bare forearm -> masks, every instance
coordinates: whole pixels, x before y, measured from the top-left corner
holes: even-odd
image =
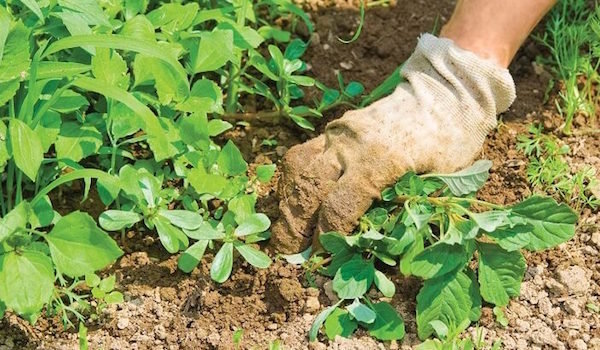
[[[451,39],[460,47],[475,53],[481,57],[494,61],[503,67],[507,67],[519,48],[540,20],[552,7],[557,0],[458,0],[453,14],[450,20],[441,30],[441,36]]]

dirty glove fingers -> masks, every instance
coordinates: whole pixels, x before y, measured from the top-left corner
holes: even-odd
[[[295,253],[304,249],[310,244],[310,239],[317,217],[317,212],[321,202],[335,183],[341,173],[341,166],[335,157],[328,153],[323,153],[325,140],[323,135],[304,144],[291,148],[283,159],[282,176],[279,183],[280,209],[280,218],[273,224],[271,244],[279,251],[285,253]]]
[[[375,199],[379,198],[379,191],[366,176],[355,176],[348,174],[344,174],[323,202],[319,211],[317,227],[314,235],[332,231],[336,231],[346,235],[351,232],[357,224],[360,218],[369,208]]]

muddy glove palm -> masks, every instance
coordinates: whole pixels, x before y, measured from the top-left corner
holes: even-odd
[[[297,252],[309,246],[311,234],[331,231],[350,232],[375,199],[379,198],[382,189],[390,185],[407,171],[412,170],[418,173],[433,172],[450,172],[469,165],[479,153],[486,136],[496,125],[496,115],[508,109],[515,97],[514,83],[508,71],[454,45],[452,41],[427,34],[421,37],[415,51],[405,64],[401,72],[406,81],[398,86],[394,93],[364,109],[348,112],[341,118],[328,124],[324,135],[290,149],[283,161],[283,174],[279,184],[281,218],[273,226],[273,243],[276,249],[283,252]]]

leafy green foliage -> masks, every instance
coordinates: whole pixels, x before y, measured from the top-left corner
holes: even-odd
[[[417,297],[416,315],[418,336],[423,340],[435,336],[452,345],[460,333],[480,318],[482,300],[494,305],[499,323],[504,321],[502,309],[512,297],[518,296],[526,265],[521,249],[534,251],[551,248],[571,238],[575,232],[576,214],[566,205],[557,203],[551,198],[534,196],[512,206],[501,206],[475,199],[473,195],[486,181],[491,162],[480,161],[468,168],[453,174],[429,174],[419,176],[412,172],[406,174],[392,187],[384,190],[382,194],[384,201],[376,204],[361,220],[355,233],[346,237],[334,231],[320,235],[321,245],[325,251],[308,259],[299,257],[290,258],[333,278],[333,289],[341,301],[320,314],[311,329],[310,338],[315,340],[319,329],[324,324],[325,333],[330,339],[336,335],[348,336],[359,326],[366,328],[373,337],[382,340],[401,339],[404,335],[404,325],[401,317],[387,300],[395,295],[395,285],[385,274],[392,268],[398,268],[404,276],[414,275],[423,279],[424,283]],[[442,342],[431,341],[424,343],[432,349],[442,348]],[[374,289],[381,293],[381,301],[374,303]],[[471,270],[473,260],[477,260],[477,270]]]
[[[567,203],[576,210],[580,211],[586,206],[594,209],[600,205],[600,199],[594,194],[594,190],[598,185],[595,168],[588,166],[584,166],[577,170],[573,170],[565,158],[571,151],[569,147],[552,135],[544,134],[542,126],[536,126],[532,124],[527,135],[519,135],[517,146],[529,159],[527,170],[527,178],[534,190],[548,194]]]

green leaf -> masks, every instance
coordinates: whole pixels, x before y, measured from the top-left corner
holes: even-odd
[[[117,291],[114,291],[109,293],[104,296],[104,301],[108,304],[119,304],[124,302],[123,294]]]
[[[506,223],[509,213],[508,211],[493,210],[480,213],[470,213],[469,215],[478,226],[485,231],[489,233],[495,231],[499,227]]]
[[[235,230],[235,235],[238,237],[246,236],[251,234],[258,233],[262,232],[267,230],[271,224],[269,218],[264,214],[260,213],[256,213],[248,216]]]
[[[90,106],[88,100],[82,95],[72,90],[65,90],[51,106],[50,108],[54,111],[65,114],[80,110],[84,107]]]
[[[0,243],[9,237],[18,230],[25,229],[29,219],[29,215],[30,209],[29,203],[25,202],[21,202],[21,203],[14,208],[14,209],[7,213],[7,215],[0,219]]]
[[[60,132],[62,121],[60,114],[52,110],[48,110],[47,112],[43,114],[39,122],[34,129],[35,132],[38,136],[42,145],[43,152],[48,152],[51,146],[55,143]]]
[[[308,44],[299,39],[296,38],[291,41],[287,46],[284,53],[284,57],[289,60],[299,59],[305,52],[308,46]]]
[[[467,249],[466,245],[450,245],[443,242],[439,242],[426,248],[420,253],[414,257],[411,267],[411,273],[424,279],[428,279],[440,276],[448,273],[468,263],[472,253],[472,249]]]
[[[399,340],[403,338],[405,334],[405,330],[404,321],[392,306],[386,302],[381,302],[371,305],[372,310],[376,313],[376,318],[374,322],[367,326],[370,335],[382,341],[393,340]]]
[[[217,136],[230,129],[233,127],[230,123],[219,119],[213,119],[209,121],[208,126],[209,135],[212,137]]]
[[[448,185],[451,192],[456,196],[460,196],[472,193],[480,189],[487,180],[489,176],[489,170],[493,163],[488,160],[477,160],[474,164],[467,168],[452,174],[434,174],[426,175],[426,177],[434,177],[438,178]]]
[[[12,28],[8,33],[6,40],[0,47],[0,82],[5,83],[16,79],[20,81],[24,79],[30,64],[30,32],[21,21],[14,24]]]
[[[376,313],[368,307],[360,302],[358,298],[356,298],[353,303],[347,306],[346,309],[358,322],[369,324],[374,322],[376,318]]]
[[[519,250],[529,244],[532,228],[530,225],[518,225],[512,228],[509,227],[496,229],[496,230],[487,234],[487,236],[492,237],[504,250],[508,251],[512,251]]]
[[[532,226],[531,234],[529,243],[524,247],[529,250],[538,251],[553,247],[568,240],[574,236],[575,232],[575,224],[577,221],[577,216],[573,210],[565,204],[558,204],[551,198],[545,197],[533,196],[511,207],[512,214],[524,219],[526,223]]]
[[[47,79],[56,80],[61,79],[65,77],[70,77],[84,73],[89,71],[93,68],[89,65],[75,62],[46,61],[45,61],[38,62],[37,75],[37,79],[40,80]]]
[[[178,268],[184,272],[188,273],[192,272],[194,268],[198,265],[201,260],[208,245],[209,241],[207,240],[200,240],[192,245],[185,251],[181,255],[178,260]]]
[[[8,131],[9,131],[9,143],[13,156],[15,162],[17,166],[30,180],[35,181],[39,169],[43,160],[44,153],[40,139],[37,135],[28,125],[17,119],[10,119]]]
[[[131,109],[124,104],[119,102],[113,102],[109,112],[109,116],[112,122],[111,125],[111,130],[114,138],[118,140],[135,133],[145,126],[144,120]]]
[[[174,225],[181,228],[188,230],[195,230],[201,227],[204,220],[201,215],[195,212],[190,211],[186,210],[169,210],[159,209],[158,214],[168,220]]]
[[[346,87],[343,93],[352,98],[358,96],[364,91],[364,86],[360,83],[355,81],[351,81]]]
[[[242,174],[246,172],[247,168],[247,164],[243,158],[242,154],[232,141],[230,139],[225,145],[219,154],[217,161],[218,166],[219,164],[219,169],[227,175],[233,176]]]
[[[110,85],[115,86],[121,89],[127,90],[129,86],[129,78],[127,64],[119,54],[118,52],[105,48],[103,48],[96,51],[96,55],[92,57],[91,66],[94,77],[103,82]]]
[[[235,220],[239,225],[246,220],[250,216],[255,213],[256,195],[242,194],[231,199],[228,204],[228,210],[235,214]]]
[[[166,137],[165,132],[158,120],[151,110],[132,95],[126,91],[109,85],[99,80],[84,77],[80,77],[74,80],[73,85],[81,88],[87,90],[102,94],[106,97],[114,99],[124,104],[132,110],[143,119],[145,125],[144,130],[148,136],[147,140],[154,154],[155,159],[158,161],[171,157],[174,153]],[[55,44],[61,41],[59,39]]]
[[[231,273],[233,262],[233,243],[228,242],[223,244],[223,245],[216,255],[211,265],[210,273],[212,278],[215,282],[222,283],[226,281],[229,277]]]
[[[220,175],[214,174],[206,174],[203,170],[199,169],[192,169],[188,174],[187,178],[190,183],[194,188],[198,194],[203,194],[207,193],[212,195],[217,196],[223,191],[225,187],[228,183],[226,178]]]
[[[57,154],[57,158],[62,159],[68,159],[77,162],[89,156],[97,153],[103,143],[102,135],[93,125],[82,125],[77,122],[67,122],[62,124],[55,146]]]
[[[173,254],[181,250],[185,249],[189,245],[189,241],[186,235],[179,229],[174,226],[166,219],[160,216],[156,216],[152,221],[155,226],[162,244],[169,253]]]
[[[333,313],[341,302],[341,300],[336,303],[336,304],[331,306],[327,308],[317,315],[309,331],[309,341],[312,342],[316,340],[319,330],[328,317]]]
[[[465,329],[469,325],[470,321],[469,317],[473,303],[470,296],[470,290],[475,287],[472,279],[462,272],[443,275],[438,278],[426,280],[417,297],[417,320],[418,334],[419,338],[423,340],[428,338],[435,332],[431,324],[432,321],[440,321],[446,325],[449,331],[449,336],[456,334]]]
[[[496,317],[496,321],[501,325],[504,327],[507,327],[509,323],[509,320],[507,319],[502,307],[496,306],[493,309],[493,313]]]
[[[334,340],[336,336],[341,336],[347,338],[354,333],[358,326],[357,322],[353,319],[347,311],[340,308],[335,308],[331,313],[326,319],[324,323],[324,327],[325,333],[330,340]]]
[[[203,240],[224,239],[226,234],[222,231],[218,231],[212,227],[210,223],[205,220],[198,229],[194,230],[188,230],[184,229],[184,232],[191,238],[198,240]]]
[[[89,273],[85,275],[85,281],[87,285],[87,286],[92,288],[98,286],[101,281],[100,277],[94,273]]]
[[[148,41],[155,41],[155,30],[153,24],[143,15],[138,15],[134,17],[127,20],[124,24],[120,32],[121,35],[129,37],[136,38]]]
[[[0,299],[5,305],[9,309],[13,310],[20,315],[30,320],[34,320],[45,304],[49,302],[54,290],[54,272],[50,258],[41,252],[35,251],[25,250],[18,253],[11,252],[0,255]]]
[[[119,35],[105,34],[94,34],[90,35],[79,35],[66,37],[52,43],[43,54],[42,59],[59,51],[71,48],[89,45],[95,47],[100,47],[118,49],[132,51],[143,54],[147,56],[154,57],[166,62],[174,73],[174,78],[183,81],[187,81],[187,74],[177,60],[169,50],[165,50],[164,47],[153,41]]]
[[[392,298],[395,293],[396,289],[394,283],[385,276],[385,274],[378,270],[375,270],[374,280],[375,284],[377,287],[385,297]]]
[[[353,299],[361,297],[367,292],[373,282],[375,270],[372,261],[366,261],[359,256],[357,256],[343,264],[337,272],[333,280],[333,289],[337,294],[340,299]]]
[[[44,17],[40,8],[36,0],[19,0],[28,8],[41,20],[42,24],[44,23]]]
[[[492,303],[498,306],[507,306],[510,298],[520,295],[520,287],[526,268],[526,262],[520,251],[516,251],[508,252],[495,244],[483,243],[479,242],[477,246],[479,253],[479,267],[478,272],[481,295],[485,301]]]
[[[213,71],[222,67],[229,61],[235,60],[235,56],[233,51],[234,41],[234,36],[232,30],[226,30],[216,29],[211,32],[202,32],[200,35],[200,41],[195,50],[191,50],[190,55],[190,61],[191,71],[195,74],[203,72]]]
[[[0,105],[4,105],[10,100],[14,97],[18,89],[19,89],[20,83],[18,79],[15,79],[10,81],[4,82],[0,82]]]
[[[339,254],[350,249],[350,247],[343,236],[336,232],[330,232],[319,235],[319,240],[324,249],[334,255]]]
[[[274,164],[269,164],[267,165],[261,165],[257,166],[256,170],[256,174],[257,178],[260,182],[266,183],[270,181],[274,174],[276,169],[276,165]]]
[[[186,99],[190,94],[188,81],[173,79],[172,71],[167,63],[157,58],[138,55],[135,60],[133,68],[136,78],[135,85],[142,85],[154,82],[154,86],[157,92],[159,102],[165,106],[172,102],[180,102]]]
[[[152,11],[147,15],[149,19],[155,27],[159,27],[163,30],[161,31],[170,33],[184,30],[191,26],[195,18],[199,8],[198,4],[193,2],[185,5],[177,3],[167,3]]]
[[[98,287],[103,291],[107,293],[113,290],[115,286],[116,282],[116,276],[114,275],[110,275],[110,276],[104,279],[99,283]]]
[[[97,227],[94,221],[88,214],[76,211],[61,218],[46,237],[49,246],[52,259],[57,268],[61,273],[73,278],[85,275],[104,268],[114,261],[124,253],[117,245],[115,241],[103,231]]]
[[[99,215],[99,223],[102,228],[109,231],[116,231],[130,227],[136,223],[142,220],[142,216],[137,213],[132,211],[112,210],[108,210]]]
[[[236,249],[244,258],[247,262],[256,267],[264,269],[270,266],[271,260],[268,255],[256,249],[249,245],[242,243],[236,240],[234,243]]]
[[[99,4],[96,0],[58,0],[58,4],[62,7],[76,12],[77,16],[81,18],[86,24],[91,25],[100,25],[110,27],[110,23],[107,15],[102,9]]]
[[[414,242],[410,245],[408,249],[402,256],[400,262],[400,269],[401,273],[405,276],[411,276],[412,264],[414,257],[424,250],[424,240],[422,234],[416,234]]]

